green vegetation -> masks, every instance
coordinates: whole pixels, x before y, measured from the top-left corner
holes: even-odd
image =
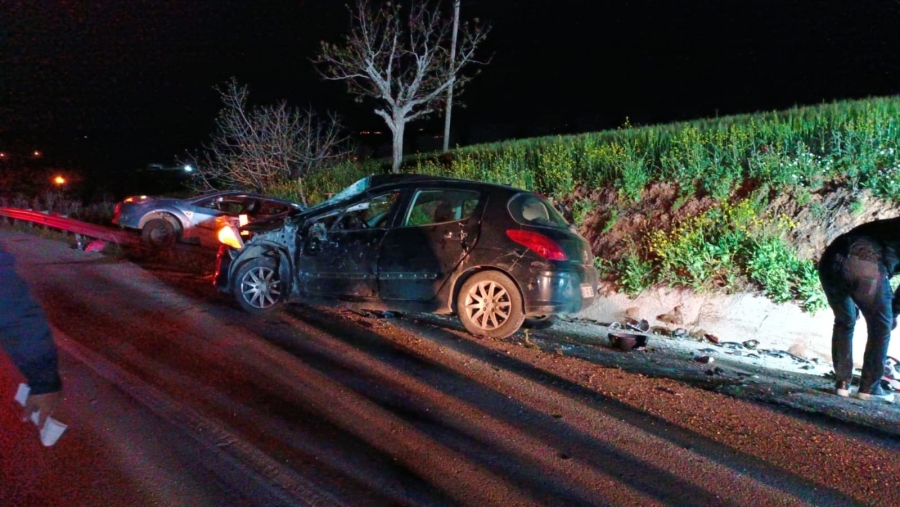
[[[581,224],[589,213],[595,208],[596,204],[588,199],[574,201],[572,216],[573,214],[573,221],[578,224]]]
[[[845,187],[855,192],[868,188],[874,196],[895,203],[900,202],[900,98],[877,98],[765,113],[637,128],[627,124],[620,129],[569,136],[547,137],[465,147],[448,154],[430,153],[405,158],[401,171],[441,175],[508,184],[542,193],[563,202],[578,189],[614,188],[619,198],[616,209],[608,210],[609,220],[601,226],[607,233],[630,204],[638,202],[650,182],[674,183],[678,193],[672,207],[675,211],[694,198],[711,199],[714,204],[672,224],[667,230],[648,230],[629,240],[627,257],[599,262],[603,278],[615,281],[623,292],[634,295],[655,284],[687,287],[700,291],[757,289],[776,302],[796,301],[811,312],[826,307],[812,260],[798,259],[787,235],[796,226],[789,217],[766,216],[766,205],[775,197],[789,192],[801,206],[809,203],[812,193],[821,190],[826,183]],[[320,199],[364,175],[388,170],[387,163],[365,162],[318,173],[303,181],[308,194]],[[599,205],[583,199],[574,199],[571,216],[578,225]],[[290,193],[278,188],[277,194],[289,198]],[[863,206],[858,202],[852,209],[859,213]],[[824,210],[816,209],[814,215],[824,215]]]

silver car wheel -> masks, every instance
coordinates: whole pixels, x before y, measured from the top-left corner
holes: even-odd
[[[240,282],[240,293],[244,300],[252,307],[262,309],[266,309],[275,305],[281,300],[280,281],[278,274],[273,268],[264,266],[257,266],[247,271],[242,278]]]
[[[509,294],[505,288],[491,280],[484,280],[472,286],[465,295],[464,310],[469,320],[482,330],[489,331],[496,329],[505,324],[510,317],[512,303]]]

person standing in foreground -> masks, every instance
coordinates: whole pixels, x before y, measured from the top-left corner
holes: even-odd
[[[36,411],[40,411],[40,427],[58,404],[62,385],[58,369],[58,359],[56,346],[53,340],[52,333],[41,308],[32,298],[25,282],[17,274],[14,269],[15,258],[0,248],[0,345],[18,369],[27,379],[30,391],[23,415],[24,421]]]
[[[866,322],[868,334],[859,388],[854,396],[863,400],[876,399],[893,402],[893,394],[883,391],[881,384],[891,332],[897,325],[897,315],[900,311],[900,294],[892,293],[889,281],[897,273],[900,266],[900,217],[865,223],[838,237],[826,248],[818,265],[820,279],[829,304],[835,315],[832,339],[832,353],[835,372],[835,393],[841,396],[849,396],[852,376],[852,339],[857,318],[861,312]]]

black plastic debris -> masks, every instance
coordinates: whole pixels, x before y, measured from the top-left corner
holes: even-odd
[[[637,331],[644,332],[648,332],[650,329],[650,325],[648,321],[643,319],[639,321],[632,319],[628,319],[626,322],[626,326],[630,329]]]
[[[634,349],[646,347],[648,338],[646,335],[626,333],[616,332],[609,333],[609,338],[611,345],[623,351],[630,351]]]

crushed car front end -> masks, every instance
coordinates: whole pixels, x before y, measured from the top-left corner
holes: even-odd
[[[241,226],[232,223],[221,228],[219,232],[220,247],[217,254],[214,284],[219,291],[233,294],[241,306],[253,313],[264,313],[287,301],[295,293],[293,261],[296,247],[297,220],[283,217],[281,219],[256,222]],[[264,297],[260,299],[260,290]]]

